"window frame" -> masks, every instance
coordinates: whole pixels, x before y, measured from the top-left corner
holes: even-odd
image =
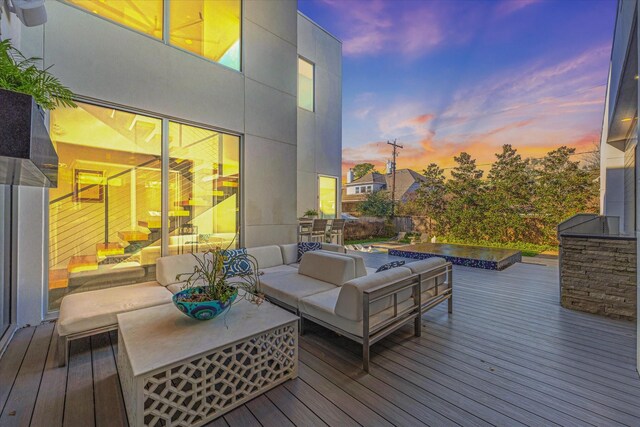
[[[80,96],[75,96],[74,101],[102,108],[113,109],[129,113],[142,115],[160,120],[162,128],[161,143],[161,171],[162,187],[161,210],[162,225],[161,246],[161,256],[169,256],[169,234],[167,226],[168,220],[168,209],[169,197],[168,189],[169,183],[168,178],[170,171],[169,165],[170,161],[169,153],[169,123],[173,122],[205,129],[238,137],[239,151],[239,177],[240,181],[237,192],[238,202],[238,212],[236,217],[238,234],[237,241],[238,248],[244,246],[245,231],[244,216],[244,165],[245,161],[244,150],[244,135],[230,130],[158,113],[106,101]],[[43,277],[44,287],[43,292],[44,296],[42,300],[44,314],[46,319],[55,318],[60,309],[49,309],[49,264],[47,260],[43,267],[47,269]],[[49,191],[46,191],[46,208],[45,212],[46,218],[46,226],[45,235],[48,246],[50,237],[50,230],[49,223],[50,219],[49,206],[50,200]],[[47,129],[51,129],[51,114],[47,111],[46,116]]]
[[[235,69],[216,61],[183,48],[170,43],[169,26],[170,22],[169,3],[170,0],[161,0],[163,5],[162,18],[163,28],[162,33],[162,37],[158,38],[143,32],[119,22],[101,15],[92,13],[89,10],[65,0],[58,0],[63,4],[113,24],[147,38],[201,59],[210,63],[221,67],[226,70],[244,74],[244,28],[243,21],[245,4],[244,0],[240,0],[240,26],[239,30],[240,36],[240,42],[239,69]]]
[[[341,211],[340,202],[339,181],[339,177],[331,175],[323,174],[317,174],[317,187],[316,185],[317,192],[317,208],[319,216],[323,219],[337,219]],[[320,186],[321,178],[329,178],[334,180],[335,184],[334,188],[335,200],[335,213],[333,218],[322,218],[322,212],[320,208]]]
[[[303,110],[311,112],[315,112],[316,102],[316,64],[312,61],[302,55],[298,55],[297,72],[297,106]],[[312,66],[312,92],[312,108],[310,109],[300,105],[300,89],[299,91],[300,83],[300,64],[299,66],[301,60]]]

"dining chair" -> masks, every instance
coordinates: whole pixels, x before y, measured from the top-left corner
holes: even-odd
[[[346,222],[344,219],[333,219],[329,231],[329,240],[333,243],[334,236],[336,240],[336,243],[340,245],[344,245],[344,230]]]

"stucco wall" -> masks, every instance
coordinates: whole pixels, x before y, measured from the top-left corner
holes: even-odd
[[[337,209],[340,214],[340,201],[342,138],[342,47],[340,42],[302,14],[298,14],[298,54],[315,65],[315,111],[309,111],[302,108],[297,108],[298,127],[297,131],[298,143],[297,163],[298,193],[297,213],[300,217],[307,209],[318,209],[318,185],[317,178],[319,174],[338,177],[337,199]]]
[[[611,238],[567,236],[562,236],[560,244],[560,259],[561,303],[563,307],[611,317],[632,320],[636,320],[636,298],[637,294],[636,273],[636,240],[632,238],[621,239]]]

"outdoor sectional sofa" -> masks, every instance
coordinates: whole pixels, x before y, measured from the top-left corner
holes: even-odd
[[[420,335],[420,314],[439,303],[449,299],[449,311],[451,311],[452,265],[441,259],[432,259],[416,262],[378,273],[366,268],[362,256],[345,254],[344,247],[324,243],[321,250],[305,253],[298,265],[298,244],[248,248],[247,253],[255,257],[260,269],[260,289],[270,301],[298,314],[303,319],[308,319],[335,331],[363,345],[363,367],[369,371],[369,346],[408,322],[415,321],[415,335]],[[185,283],[176,280],[176,274],[192,271],[195,261],[191,254],[164,257],[157,260],[156,281],[67,295],[62,301],[57,328],[59,337],[58,354],[60,366],[68,362],[69,341],[102,332],[117,329],[117,315],[129,311],[170,303],[172,295],[182,289]]]
[[[180,290],[184,286],[184,282],[177,282],[175,278],[177,274],[193,271],[195,260],[191,254],[183,254],[158,258],[156,264],[156,280],[132,285],[117,286],[109,288],[69,294],[64,297],[61,304],[57,324],[59,365],[64,366],[68,361],[70,341],[108,331],[117,330],[117,315],[126,312],[171,303],[172,295]],[[295,266],[285,266],[283,260],[283,251],[279,245],[247,248],[247,253],[255,257],[263,271],[278,270],[284,268],[295,270]],[[342,246],[331,244],[322,244],[322,249],[328,251],[346,251]],[[287,260],[291,263],[297,262],[297,245],[293,244],[296,248],[296,258],[292,260],[289,252]]]

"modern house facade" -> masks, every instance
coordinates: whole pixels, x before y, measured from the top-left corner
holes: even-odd
[[[601,144],[601,214],[607,217],[619,217],[619,234],[627,238],[635,238],[636,242],[639,234],[638,180],[640,173],[637,155],[638,125],[638,60],[639,56],[638,37],[638,0],[619,0],[607,89]],[[636,354],[640,354],[640,344]],[[637,363],[640,368],[640,356]]]
[[[89,0],[47,1],[48,22],[42,26],[26,28],[4,10],[0,38],[12,40],[25,56],[42,58],[45,66],[76,94],[77,108],[59,108],[46,114],[50,135],[59,157],[58,188],[15,187],[0,199],[0,210],[10,205],[13,223],[2,230],[12,234],[13,252],[11,275],[1,284],[6,306],[12,306],[10,324],[34,324],[55,315],[61,299],[66,294],[149,280],[155,275],[155,261],[159,256],[202,251],[214,245],[245,247],[296,242],[297,217],[307,209],[321,210],[326,218],[340,216],[338,181],[341,164],[341,42],[298,12],[296,0],[161,1],[147,0],[113,3]]]

